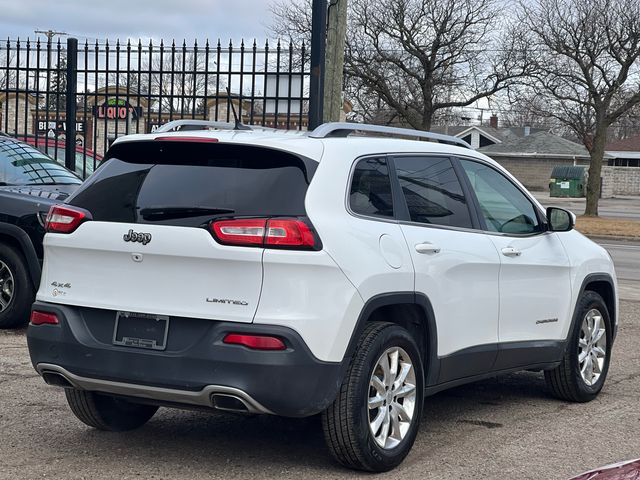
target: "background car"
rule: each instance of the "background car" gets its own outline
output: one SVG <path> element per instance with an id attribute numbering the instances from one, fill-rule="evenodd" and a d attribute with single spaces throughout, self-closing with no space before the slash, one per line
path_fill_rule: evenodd
<path id="1" fill-rule="evenodd" d="M 65 165 L 66 153 L 64 141 L 44 136 L 27 135 L 16 137 L 20 140 L 34 147 L 55 159 L 63 165 Z M 94 169 L 102 160 L 102 156 L 89 149 L 85 149 L 82 145 L 75 145 L 75 172 L 82 178 L 86 178 L 93 173 Z M 85 152 L 86 154 L 86 163 L 85 160 Z"/>
<path id="2" fill-rule="evenodd" d="M 5 328 L 21 326 L 27 324 L 29 312 L 40 278 L 41 263 L 43 254 L 42 241 L 44 234 L 44 220 L 51 205 L 61 202 L 69 196 L 82 182 L 80 178 L 50 157 L 29 145 L 6 135 L 0 134 L 0 328 Z"/>
<path id="3" fill-rule="evenodd" d="M 638 459 L 616 463 L 595 469 L 581 474 L 569 480 L 627 480 L 640 479 L 640 458 Z"/>

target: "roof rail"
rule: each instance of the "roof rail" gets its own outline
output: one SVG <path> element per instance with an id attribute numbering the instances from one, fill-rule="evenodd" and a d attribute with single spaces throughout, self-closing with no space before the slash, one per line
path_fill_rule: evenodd
<path id="1" fill-rule="evenodd" d="M 211 128 L 221 130 L 252 130 L 252 127 L 242 124 L 237 125 L 233 123 L 190 119 L 185 119 L 181 120 L 176 120 L 164 124 L 155 130 L 154 133 L 164 133 L 172 131 L 203 130 Z"/>
<path id="2" fill-rule="evenodd" d="M 310 138 L 316 138 L 345 137 L 354 132 L 367 132 L 409 137 L 428 140 L 467 148 L 471 148 L 468 143 L 456 137 L 447 135 L 412 129 L 365 124 L 341 122 L 329 122 L 321 125 L 308 134 Z"/>

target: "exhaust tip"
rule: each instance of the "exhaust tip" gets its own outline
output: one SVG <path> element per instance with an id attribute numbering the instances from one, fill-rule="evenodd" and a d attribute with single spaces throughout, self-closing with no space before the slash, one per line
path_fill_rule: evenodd
<path id="1" fill-rule="evenodd" d="M 46 371 L 42 373 L 43 380 L 49 385 L 65 388 L 73 388 L 72 384 L 62 375 L 56 372 L 50 372 Z"/>
<path id="2" fill-rule="evenodd" d="M 212 394 L 212 403 L 215 409 L 239 413 L 249 413 L 251 410 L 244 400 L 236 396 L 227 394 Z"/>

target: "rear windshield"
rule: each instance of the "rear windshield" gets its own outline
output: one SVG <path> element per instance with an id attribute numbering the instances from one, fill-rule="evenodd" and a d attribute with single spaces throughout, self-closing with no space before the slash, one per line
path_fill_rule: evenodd
<path id="1" fill-rule="evenodd" d="M 92 177 L 69 199 L 69 203 L 91 211 L 94 220 L 115 222 L 164 224 L 183 226 L 201 226 L 212 218 L 239 217 L 305 216 L 304 200 L 309 183 L 317 165 L 315 162 L 288 153 L 266 148 L 225 144 L 147 141 L 118 144 L 111 148 L 105 160 Z"/>

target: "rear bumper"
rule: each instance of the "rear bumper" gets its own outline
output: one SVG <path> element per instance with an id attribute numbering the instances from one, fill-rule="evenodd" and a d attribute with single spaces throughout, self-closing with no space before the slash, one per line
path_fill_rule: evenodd
<path id="1" fill-rule="evenodd" d="M 312 415 L 323 410 L 333 402 L 342 381 L 342 364 L 317 361 L 297 332 L 285 327 L 245 324 L 186 318 L 171 318 L 166 351 L 155 351 L 113 345 L 111 341 L 116 315 L 113 311 L 66 306 L 41 302 L 35 302 L 33 309 L 55 313 L 60 321 L 59 325 L 30 325 L 27 332 L 29 350 L 34 368 L 50 380 L 55 384 L 137 398 L 161 404 L 190 405 L 222 408 L 243 404 L 248 412 L 298 417 Z M 288 347 L 283 351 L 255 351 L 242 346 L 224 344 L 222 340 L 228 332 L 274 335 L 282 338 Z"/>

